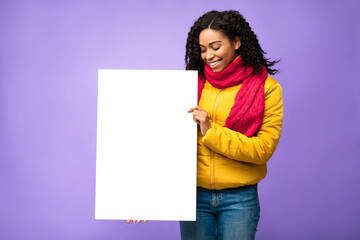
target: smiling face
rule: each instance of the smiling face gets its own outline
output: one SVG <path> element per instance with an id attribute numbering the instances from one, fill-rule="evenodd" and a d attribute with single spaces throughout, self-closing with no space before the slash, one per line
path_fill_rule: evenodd
<path id="1" fill-rule="evenodd" d="M 237 56 L 236 50 L 240 47 L 241 43 L 239 38 L 237 36 L 233 42 L 226 36 L 220 31 L 207 28 L 200 32 L 199 39 L 199 43 L 201 51 L 201 57 L 205 62 L 205 63 L 211 67 L 214 72 L 220 72 L 228 66 Z"/>

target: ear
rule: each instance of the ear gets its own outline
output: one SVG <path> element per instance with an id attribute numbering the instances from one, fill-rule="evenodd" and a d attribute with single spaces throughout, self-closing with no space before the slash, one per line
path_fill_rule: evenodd
<path id="1" fill-rule="evenodd" d="M 240 48 L 241 44 L 240 38 L 237 36 L 236 36 L 233 43 L 234 45 L 235 50 L 238 50 Z"/>

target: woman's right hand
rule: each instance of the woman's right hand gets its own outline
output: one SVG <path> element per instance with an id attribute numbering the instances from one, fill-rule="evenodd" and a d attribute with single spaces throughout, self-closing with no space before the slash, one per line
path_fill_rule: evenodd
<path id="1" fill-rule="evenodd" d="M 189 113 L 193 112 L 193 119 L 200 127 L 201 133 L 204 137 L 206 133 L 211 127 L 210 120 L 209 121 L 208 113 L 203 109 L 200 106 L 196 106 L 188 110 Z"/>
<path id="2" fill-rule="evenodd" d="M 134 223 L 140 223 L 142 220 L 126 220 L 128 225 L 130 222 L 131 224 L 131 221 Z M 144 224 L 145 222 L 146 224 L 147 220 L 143 220 Z"/>

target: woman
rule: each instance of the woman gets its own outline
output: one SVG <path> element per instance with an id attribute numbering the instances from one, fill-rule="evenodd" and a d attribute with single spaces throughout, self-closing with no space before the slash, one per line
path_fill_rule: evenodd
<path id="1" fill-rule="evenodd" d="M 211 11 L 200 17 L 191 28 L 187 39 L 185 60 L 187 70 L 198 70 L 199 74 L 198 105 L 189 110 L 193 115 L 193 119 L 199 126 L 198 136 L 197 189 L 197 221 L 180 222 L 181 236 L 182 240 L 199 239 L 254 239 L 260 214 L 260 210 L 257 189 L 257 183 L 265 177 L 267 169 L 266 164 L 274 152 L 280 137 L 282 125 L 283 107 L 281 86 L 267 74 L 274 74 L 278 70 L 270 68 L 278 61 L 270 61 L 264 57 L 265 52 L 261 49 L 256 36 L 245 19 L 236 11 Z"/>
<path id="2" fill-rule="evenodd" d="M 192 112 L 194 121 L 199 125 L 198 135 L 197 162 L 197 220 L 180 222 L 181 240 L 244 239 L 254 239 L 260 214 L 260 210 L 257 189 L 257 183 L 265 177 L 267 169 L 266 164 L 274 152 L 281 134 L 283 110 L 282 91 L 281 86 L 267 74 L 275 74 L 277 70 L 270 68 L 278 61 L 269 61 L 264 56 L 265 52 L 261 49 L 256 36 L 245 19 L 236 11 L 211 11 L 200 17 L 191 28 L 187 39 L 185 60 L 187 70 L 195 70 L 199 71 L 198 90 L 198 105 L 192 108 L 187 112 Z"/>

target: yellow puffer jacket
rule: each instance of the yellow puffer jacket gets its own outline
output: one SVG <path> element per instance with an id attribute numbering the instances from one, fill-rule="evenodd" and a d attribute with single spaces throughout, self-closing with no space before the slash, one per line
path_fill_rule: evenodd
<path id="1" fill-rule="evenodd" d="M 283 108 L 282 89 L 279 83 L 269 76 L 265 82 L 264 96 L 265 100 L 264 118 L 261 127 L 254 136 L 249 137 L 228 128 L 224 127 L 226 119 L 234 103 L 234 99 L 236 94 L 240 88 L 241 84 L 223 89 L 219 89 L 212 87 L 210 83 L 206 81 L 199 104 L 200 107 L 207 111 L 211 123 L 211 127 L 203 137 L 198 129 L 198 145 L 197 149 L 198 153 L 197 170 L 197 185 L 207 189 L 221 189 L 237 187 L 257 183 L 264 178 L 267 172 L 266 162 L 270 159 L 276 148 L 281 134 L 283 113 Z"/>

